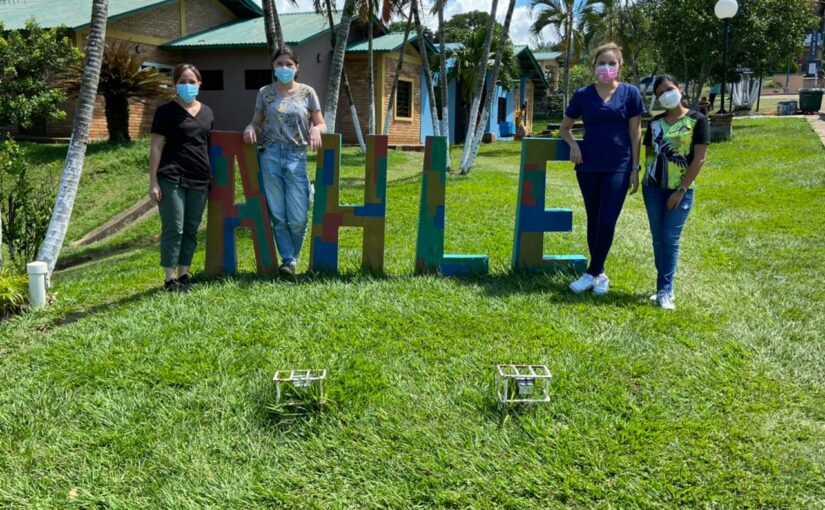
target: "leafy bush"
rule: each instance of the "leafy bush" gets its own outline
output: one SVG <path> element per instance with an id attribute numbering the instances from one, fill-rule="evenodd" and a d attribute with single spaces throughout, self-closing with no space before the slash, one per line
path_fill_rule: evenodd
<path id="1" fill-rule="evenodd" d="M 28 174 L 29 166 L 25 159 L 19 146 L 12 139 L 8 139 L 0 145 L 0 201 L 3 241 L 11 262 L 19 267 L 34 258 L 37 250 L 45 237 L 52 210 L 54 197 L 54 181 L 39 181 L 34 186 Z"/>
<path id="2" fill-rule="evenodd" d="M 10 314 L 19 312 L 28 301 L 27 276 L 14 273 L 6 267 L 0 270 L 0 318 Z"/>

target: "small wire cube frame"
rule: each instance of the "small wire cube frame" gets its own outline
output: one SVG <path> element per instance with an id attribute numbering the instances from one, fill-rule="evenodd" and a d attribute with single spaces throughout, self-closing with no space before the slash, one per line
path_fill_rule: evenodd
<path id="1" fill-rule="evenodd" d="M 546 365 L 519 365 L 507 364 L 505 365 L 497 365 L 496 380 L 496 386 L 499 399 L 502 403 L 538 403 L 550 401 L 550 389 L 549 385 L 552 374 Z"/>
<path id="2" fill-rule="evenodd" d="M 313 386 L 317 386 L 318 396 L 321 401 L 323 398 L 323 383 L 326 378 L 327 372 L 325 368 L 321 370 L 277 370 L 273 378 L 276 386 L 276 402 L 280 402 L 284 391 L 284 387 L 288 385 L 298 392 L 308 392 Z"/>

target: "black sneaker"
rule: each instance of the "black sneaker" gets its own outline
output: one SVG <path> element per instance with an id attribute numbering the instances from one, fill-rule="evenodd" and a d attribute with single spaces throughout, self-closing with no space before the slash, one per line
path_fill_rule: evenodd
<path id="1" fill-rule="evenodd" d="M 177 278 L 178 283 L 182 288 L 186 292 L 190 291 L 193 285 L 192 281 L 188 273 L 183 275 L 182 275 Z"/>
<path id="2" fill-rule="evenodd" d="M 177 279 L 173 278 L 165 282 L 163 287 L 165 292 L 180 292 L 180 285 Z"/>

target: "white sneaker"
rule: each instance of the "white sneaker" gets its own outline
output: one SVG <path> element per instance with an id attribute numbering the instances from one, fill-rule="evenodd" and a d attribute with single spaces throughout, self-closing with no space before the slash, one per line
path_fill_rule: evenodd
<path id="1" fill-rule="evenodd" d="M 595 278 L 591 275 L 585 272 L 580 278 L 573 282 L 569 285 L 569 289 L 575 293 L 579 294 L 585 291 L 592 289 L 595 281 Z"/>
<path id="2" fill-rule="evenodd" d="M 597 296 L 603 296 L 607 294 L 609 289 L 609 280 L 606 274 L 602 273 L 594 279 L 593 294 Z"/>
<path id="3" fill-rule="evenodd" d="M 658 300 L 658 293 L 653 293 L 649 298 L 649 300 L 653 302 L 657 302 Z M 675 301 L 675 294 L 671 292 L 670 295 L 672 301 Z"/>
<path id="4" fill-rule="evenodd" d="M 657 295 L 657 303 L 661 309 L 672 311 L 675 310 L 675 305 L 673 301 L 673 295 L 665 291 L 660 291 Z"/>

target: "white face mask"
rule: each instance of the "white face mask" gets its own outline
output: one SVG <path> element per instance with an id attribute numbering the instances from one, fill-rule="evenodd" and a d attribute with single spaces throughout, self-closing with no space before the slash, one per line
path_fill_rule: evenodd
<path id="1" fill-rule="evenodd" d="M 680 104 L 682 96 L 679 90 L 674 89 L 668 91 L 664 93 L 659 96 L 658 100 L 661 106 L 666 109 L 671 109 L 675 108 Z"/>

